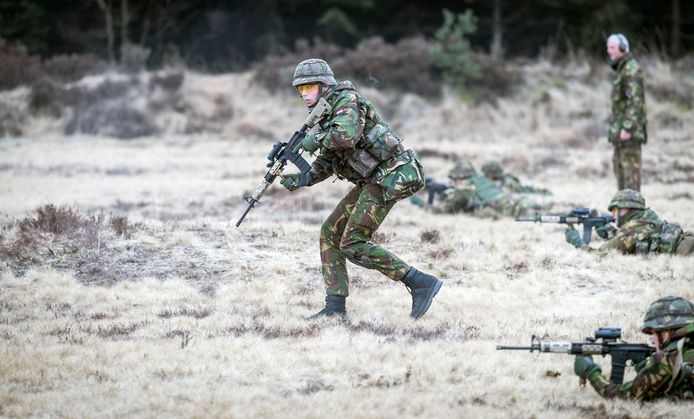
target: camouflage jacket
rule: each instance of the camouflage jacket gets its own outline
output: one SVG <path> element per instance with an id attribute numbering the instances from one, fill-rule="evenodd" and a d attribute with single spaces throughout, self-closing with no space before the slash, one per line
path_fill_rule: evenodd
<path id="1" fill-rule="evenodd" d="M 331 114 L 322 120 L 315 135 L 321 146 L 320 151 L 311 168 L 311 185 L 315 184 L 324 180 L 333 174 L 359 185 L 374 183 L 383 186 L 386 200 L 405 198 L 423 187 L 424 183 L 419 158 L 413 150 L 404 150 L 400 138 L 395 135 L 388 125 L 379 115 L 370 101 L 359 95 L 352 83 L 348 81 L 343 81 L 330 89 L 324 96 L 332 108 Z"/>
<path id="2" fill-rule="evenodd" d="M 589 378 L 590 383 L 600 395 L 606 398 L 619 397 L 645 401 L 664 397 L 676 399 L 694 399 L 694 323 L 690 323 L 674 332 L 673 336 L 664 345 L 664 349 L 654 354 L 646 360 L 645 364 L 641 365 L 637 375 L 633 381 L 626 382 L 620 385 L 612 383 L 598 371 L 593 372 Z"/>
<path id="3" fill-rule="evenodd" d="M 550 191 L 542 188 L 538 188 L 531 186 L 522 185 L 519 179 L 515 176 L 511 174 L 504 173 L 500 179 L 494 181 L 502 190 L 506 192 L 536 194 L 551 195 Z"/>
<path id="4" fill-rule="evenodd" d="M 655 212 L 649 209 L 640 210 L 632 209 L 625 217 L 624 224 L 617 230 L 616 234 L 600 247 L 600 251 L 617 250 L 625 254 L 642 253 L 675 253 L 683 238 L 688 237 L 677 225 L 670 224 L 660 219 Z M 676 227 L 674 232 L 671 227 Z"/>
<path id="5" fill-rule="evenodd" d="M 460 181 L 456 186 L 445 191 L 439 204 L 433 208 L 435 212 L 444 213 L 472 212 L 481 207 L 485 206 L 499 197 L 504 195 L 501 189 L 492 181 L 481 175 L 477 174 Z"/>
<path id="6" fill-rule="evenodd" d="M 611 106 L 612 114 L 608 136 L 608 140 L 614 144 L 634 144 L 647 143 L 647 122 L 644 89 L 644 84 L 642 72 L 637 62 L 631 55 L 627 55 L 618 61 L 614 66 L 616 73 L 613 81 L 611 97 Z M 622 128 L 633 136 L 628 140 L 622 142 L 618 136 Z"/>

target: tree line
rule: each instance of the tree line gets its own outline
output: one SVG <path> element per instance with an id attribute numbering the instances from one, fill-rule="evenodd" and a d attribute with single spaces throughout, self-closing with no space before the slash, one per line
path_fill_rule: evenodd
<path id="1" fill-rule="evenodd" d="M 458 15 L 467 11 L 475 17 L 475 29 L 465 34 L 471 49 L 487 53 L 496 58 L 533 57 L 542 54 L 559 57 L 581 51 L 594 56 L 604 56 L 604 37 L 613 32 L 625 33 L 635 49 L 678 59 L 694 49 L 694 2 L 675 0 L 426 0 L 234 0 L 0 0 L 0 39 L 25 45 L 29 52 L 43 57 L 74 53 L 90 53 L 118 63 L 129 48 L 147 50 L 149 65 L 157 66 L 170 60 L 180 60 L 189 67 L 215 71 L 240 70 L 268 56 L 292 51 L 298 40 L 317 39 L 343 47 L 351 47 L 368 38 L 378 36 L 391 43 L 417 35 L 433 39 L 445 24 L 446 10 Z"/>

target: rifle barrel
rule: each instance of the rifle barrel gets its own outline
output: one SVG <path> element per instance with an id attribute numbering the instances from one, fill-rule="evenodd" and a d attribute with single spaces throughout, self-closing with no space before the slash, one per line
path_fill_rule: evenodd
<path id="1" fill-rule="evenodd" d="M 497 345 L 496 349 L 499 350 L 526 350 L 531 351 L 536 348 L 534 348 L 530 346 L 524 346 L 504 345 Z"/>
<path id="2" fill-rule="evenodd" d="M 249 202 L 248 206 L 247 207 L 238 221 L 237 220 L 236 227 L 239 227 L 242 222 L 251 209 L 253 208 L 256 201 L 251 198 L 248 202 Z"/>

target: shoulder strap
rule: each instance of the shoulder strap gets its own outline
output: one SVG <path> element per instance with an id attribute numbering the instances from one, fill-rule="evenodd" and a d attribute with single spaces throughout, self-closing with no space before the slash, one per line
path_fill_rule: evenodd
<path id="1" fill-rule="evenodd" d="M 670 391 L 673 387 L 677 379 L 683 363 L 683 349 L 686 338 L 681 338 L 677 343 L 677 354 L 675 362 L 673 369 L 672 378 L 668 387 L 666 393 Z"/>

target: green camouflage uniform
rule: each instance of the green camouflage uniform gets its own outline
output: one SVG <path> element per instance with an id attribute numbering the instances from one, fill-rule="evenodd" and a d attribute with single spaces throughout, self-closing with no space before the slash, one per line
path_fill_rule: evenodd
<path id="1" fill-rule="evenodd" d="M 396 202 L 413 194 L 424 186 L 419 158 L 413 150 L 404 150 L 400 140 L 376 112 L 372 104 L 366 99 L 359 95 L 351 82 L 345 81 L 330 87 L 324 96 L 332 108 L 331 114 L 322 120 L 318 132 L 314 135 L 321 146 L 317 157 L 312 165 L 310 186 L 324 180 L 333 174 L 354 184 L 354 188 L 343 198 L 321 227 L 320 244 L 322 271 L 328 295 L 348 296 L 348 275 L 346 267 L 346 260 L 363 267 L 377 270 L 394 280 L 401 280 L 409 270 L 409 265 L 382 247 L 371 242 L 372 236 Z"/>
<path id="2" fill-rule="evenodd" d="M 608 207 L 610 211 L 614 208 L 629 208 L 629 212 L 618 220 L 618 229 L 613 237 L 609 238 L 599 249 L 603 251 L 616 250 L 626 254 L 641 253 L 672 253 L 680 255 L 691 254 L 694 247 L 694 235 L 683 231 L 678 225 L 668 223 L 660 219 L 654 211 L 645 207 L 645 200 L 639 192 L 627 189 L 616 192 Z"/>
<path id="3" fill-rule="evenodd" d="M 456 213 L 463 212 L 486 216 L 502 215 L 507 216 L 529 215 L 541 209 L 541 206 L 524 196 L 510 193 L 505 193 L 493 182 L 475 171 L 469 162 L 463 161 L 458 163 L 449 173 L 449 177 L 454 180 L 458 180 L 458 184 L 445 191 L 439 202 L 434 207 L 434 212 L 443 213 Z M 464 165 L 465 169 L 461 170 Z"/>
<path id="4" fill-rule="evenodd" d="M 616 72 L 613 82 L 611 101 L 612 116 L 608 136 L 608 141 L 614 145 L 613 166 L 619 190 L 627 188 L 639 191 L 641 180 L 641 145 L 647 142 L 647 123 L 643 79 L 642 72 L 637 62 L 631 55 L 628 54 L 612 65 Z M 631 138 L 627 140 L 620 140 L 619 135 L 622 128 L 631 134 Z"/>
<path id="5" fill-rule="evenodd" d="M 482 165 L 481 169 L 485 177 L 491 180 L 505 192 L 516 193 L 552 195 L 549 190 L 542 188 L 537 188 L 532 186 L 522 185 L 518 177 L 504 172 L 499 163 L 495 161 L 491 161 Z"/>
<path id="6" fill-rule="evenodd" d="M 662 344 L 661 351 L 655 353 L 643 363 L 637 367 L 638 373 L 634 380 L 620 384 L 611 383 L 601 372 L 599 368 L 590 373 L 588 379 L 596 391 L 605 398 L 626 398 L 644 401 L 665 397 L 673 399 L 694 399 L 694 320 L 691 303 L 682 298 L 672 297 L 665 297 L 653 303 L 646 316 L 647 320 L 642 328 L 645 333 L 652 333 L 657 330 L 670 329 L 674 331 L 670 339 Z"/>

